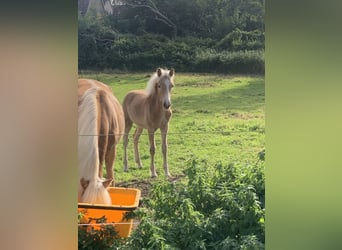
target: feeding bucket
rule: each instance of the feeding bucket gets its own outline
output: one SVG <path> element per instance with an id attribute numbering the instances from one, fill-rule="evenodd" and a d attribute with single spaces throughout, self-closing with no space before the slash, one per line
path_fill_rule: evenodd
<path id="1" fill-rule="evenodd" d="M 133 223 L 133 219 L 126 220 L 124 217 L 125 213 L 133 210 L 137 208 L 139 204 L 140 194 L 141 194 L 139 189 L 125 188 L 110 187 L 108 190 L 111 197 L 112 203 L 111 205 L 94 204 L 86 203 L 78 203 L 78 212 L 81 212 L 84 216 L 82 222 L 87 223 L 90 218 L 100 218 L 105 216 L 106 220 L 106 223 L 114 223 L 115 229 L 118 233 L 120 237 L 128 237 L 132 229 Z M 100 225 L 92 221 L 90 224 L 95 226 L 95 227 Z"/>

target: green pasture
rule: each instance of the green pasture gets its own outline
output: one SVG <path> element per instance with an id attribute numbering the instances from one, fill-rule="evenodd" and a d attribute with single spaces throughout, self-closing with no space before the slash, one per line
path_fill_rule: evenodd
<path id="1" fill-rule="evenodd" d="M 169 128 L 168 141 L 168 161 L 171 174 L 176 177 L 182 175 L 188 161 L 192 159 L 205 159 L 210 165 L 220 161 L 224 163 L 252 164 L 258 161 L 258 153 L 264 149 L 265 145 L 265 84 L 263 76 L 247 76 L 208 74 L 175 73 L 175 87 L 172 94 L 172 107 L 173 113 Z M 129 163 L 130 169 L 128 173 L 123 171 L 123 146 L 122 139 L 119 145 L 114 169 L 116 183 L 125 182 L 132 180 L 150 180 L 149 164 L 150 163 L 148 137 L 145 130 L 140 139 L 140 153 L 144 169 L 139 169 L 135 166 L 132 135 L 134 128 L 130 132 L 129 151 Z M 79 77 L 99 80 L 107 84 L 112 88 L 115 95 L 121 103 L 128 91 L 136 89 L 144 89 L 151 73 L 90 73 L 80 72 Z M 162 159 L 160 134 L 158 130 L 155 135 L 157 148 L 155 159 L 158 176 L 157 180 L 164 178 L 164 172 L 162 166 Z"/>

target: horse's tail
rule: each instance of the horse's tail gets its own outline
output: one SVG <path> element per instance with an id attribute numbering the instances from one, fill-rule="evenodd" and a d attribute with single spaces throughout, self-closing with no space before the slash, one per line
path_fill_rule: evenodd
<path id="1" fill-rule="evenodd" d="M 98 88 L 94 87 L 87 90 L 81 98 L 78 110 L 78 159 L 79 167 L 78 165 L 79 181 L 79 200 L 82 200 L 80 196 L 87 196 L 86 201 L 82 202 L 100 201 L 103 203 L 111 203 L 109 195 L 102 182 L 104 181 L 99 178 L 99 161 L 98 138 L 98 109 L 97 96 Z M 85 180 L 87 183 L 87 187 L 82 187 L 80 180 Z"/>

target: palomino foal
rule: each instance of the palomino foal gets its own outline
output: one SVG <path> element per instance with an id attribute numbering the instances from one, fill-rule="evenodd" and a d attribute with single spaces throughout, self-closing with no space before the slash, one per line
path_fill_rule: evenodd
<path id="1" fill-rule="evenodd" d="M 166 70 L 158 68 L 148 82 L 146 90 L 133 90 L 126 95 L 123 102 L 123 107 L 125 119 L 124 150 L 124 171 L 128 171 L 127 149 L 128 141 L 128 135 L 134 122 L 137 126 L 133 136 L 134 142 L 134 150 L 135 160 L 139 168 L 142 168 L 142 165 L 139 153 L 138 145 L 139 139 L 143 129 L 147 129 L 149 137 L 151 162 L 150 165 L 151 176 L 156 177 L 157 175 L 154 162 L 155 146 L 154 134 L 157 129 L 160 129 L 162 142 L 163 166 L 166 176 L 170 178 L 170 175 L 167 160 L 167 138 L 168 126 L 172 113 L 170 108 L 171 104 L 171 90 L 174 86 L 174 69 Z"/>

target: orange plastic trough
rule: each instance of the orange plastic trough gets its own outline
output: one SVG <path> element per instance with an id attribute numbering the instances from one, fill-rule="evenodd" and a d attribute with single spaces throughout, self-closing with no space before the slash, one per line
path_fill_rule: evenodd
<path id="1" fill-rule="evenodd" d="M 87 203 L 78 203 L 78 211 L 85 215 L 83 221 L 87 222 L 89 218 L 100 218 L 105 216 L 107 220 L 106 223 L 114 223 L 115 228 L 118 233 L 120 237 L 128 237 L 132 229 L 133 223 L 133 219 L 125 220 L 124 217 L 125 213 L 133 210 L 137 208 L 139 204 L 140 195 L 141 193 L 139 189 L 124 188 L 110 187 L 108 190 L 110 194 L 112 201 L 112 205 L 93 204 Z M 101 225 L 94 222 L 92 225 Z"/>

